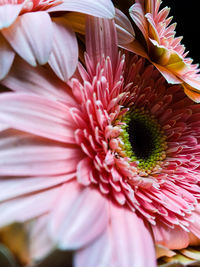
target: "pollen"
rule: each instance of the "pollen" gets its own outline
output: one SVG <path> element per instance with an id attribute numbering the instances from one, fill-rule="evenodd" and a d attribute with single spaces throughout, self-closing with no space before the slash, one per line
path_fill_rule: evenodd
<path id="1" fill-rule="evenodd" d="M 166 153 L 167 147 L 166 137 L 162 128 L 157 120 L 149 112 L 142 109 L 135 109 L 126 113 L 122 120 L 123 123 L 121 127 L 122 131 L 120 135 L 121 141 L 121 156 L 126 155 L 130 161 L 138 162 L 137 169 L 139 176 L 146 176 L 159 170 L 161 165 L 163 161 L 166 157 Z"/>

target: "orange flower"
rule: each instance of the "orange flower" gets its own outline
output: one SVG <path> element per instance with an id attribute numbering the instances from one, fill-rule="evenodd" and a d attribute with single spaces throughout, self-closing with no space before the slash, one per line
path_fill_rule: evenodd
<path id="1" fill-rule="evenodd" d="M 176 84 L 182 84 L 185 92 L 193 101 L 200 102 L 200 78 L 198 65 L 192 64 L 192 59 L 187 57 L 187 52 L 185 52 L 185 47 L 181 43 L 182 37 L 175 37 L 175 31 L 176 23 L 170 24 L 172 17 L 168 17 L 170 9 L 166 7 L 160 10 L 161 0 L 136 0 L 134 5 L 132 5 L 129 11 L 134 22 L 140 30 L 144 38 L 144 42 L 139 41 L 136 35 L 136 39 L 132 43 L 127 46 L 128 49 L 150 60 L 163 75 L 169 83 Z"/>

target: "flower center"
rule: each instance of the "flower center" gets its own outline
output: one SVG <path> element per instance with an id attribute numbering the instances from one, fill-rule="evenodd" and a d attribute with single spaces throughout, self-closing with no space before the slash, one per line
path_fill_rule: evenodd
<path id="1" fill-rule="evenodd" d="M 166 157 L 166 147 L 167 149 L 166 137 L 160 125 L 155 118 L 143 109 L 134 109 L 134 110 L 127 112 L 123 119 L 124 125 L 122 126 L 123 130 L 121 136 L 123 143 L 123 152 L 129 157 L 131 161 L 137 161 L 138 163 L 137 167 L 139 176 L 146 176 L 153 172 L 155 172 L 159 169 L 162 162 Z"/>

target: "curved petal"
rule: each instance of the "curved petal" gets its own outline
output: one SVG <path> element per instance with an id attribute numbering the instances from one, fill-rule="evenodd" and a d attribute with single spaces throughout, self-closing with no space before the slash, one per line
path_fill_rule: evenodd
<path id="1" fill-rule="evenodd" d="M 174 229 L 172 229 L 164 225 L 158 224 L 157 225 L 152 227 L 156 243 L 164 246 L 170 249 L 181 249 L 188 246 L 189 244 L 189 237 L 188 232 L 185 231 L 176 225 Z"/>
<path id="2" fill-rule="evenodd" d="M 65 21 L 65 19 L 54 19 L 53 25 L 54 27 L 54 34 L 53 49 L 48 62 L 51 67 L 60 79 L 64 81 L 68 81 L 68 80 L 73 74 L 75 70 L 78 63 L 78 46 L 75 34 L 67 25 Z"/>
<path id="3" fill-rule="evenodd" d="M 45 137 L 53 140 L 70 143 L 75 143 L 74 134 L 73 121 L 70 114 L 69 110 L 66 105 L 40 97 L 33 95 L 19 94 L 9 93 L 0 94 L 0 122 L 5 123 L 11 127 L 19 130 L 35 134 L 36 135 Z"/>
<path id="4" fill-rule="evenodd" d="M 77 104 L 72 95 L 71 90 L 66 83 L 64 83 L 57 78 L 53 71 L 42 66 L 33 67 L 20 58 L 16 56 L 13 66 L 5 79 L 1 81 L 1 83 L 16 92 L 29 94 L 33 94 L 43 96 L 48 99 L 56 100 L 58 99 L 63 101 L 69 105 L 69 106 L 73 105 L 74 107 Z"/>
<path id="5" fill-rule="evenodd" d="M 133 5 L 132 5 L 129 10 L 130 15 L 133 20 L 133 21 L 140 30 L 142 33 L 146 41 L 148 42 L 148 25 L 147 20 L 146 20 L 144 11 L 142 6 L 141 3 L 137 3 Z"/>
<path id="6" fill-rule="evenodd" d="M 71 173 L 76 171 L 76 167 L 80 159 L 82 154 L 80 149 L 75 147 L 67 147 L 60 143 L 53 142 L 47 139 L 40 138 L 29 134 L 17 132 L 12 130 L 7 130 L 0 133 L 0 175 L 12 175 L 16 176 L 21 175 L 28 175 L 32 176 L 37 175 L 53 175 L 66 174 Z"/>
<path id="7" fill-rule="evenodd" d="M 37 192 L 36 194 L 32 194 L 28 195 L 22 197 L 9 200 L 0 204 L 0 212 L 1 214 L 0 227 L 9 224 L 13 222 L 24 222 L 28 220 L 41 215 L 50 211 L 55 203 L 55 200 L 59 192 L 59 188 L 58 187 L 54 187 L 45 191 Z"/>
<path id="8" fill-rule="evenodd" d="M 4 5 L 0 5 L 0 30 L 4 28 L 6 28 L 10 26 L 15 21 L 23 7 L 24 4 L 2 4 Z"/>
<path id="9" fill-rule="evenodd" d="M 108 223 L 108 218 L 107 201 L 99 192 L 94 189 L 88 187 L 84 188 L 82 187 L 76 182 L 70 182 L 64 185 L 60 192 L 60 196 L 57 200 L 57 204 L 55 209 L 52 214 L 52 217 L 50 223 L 50 231 L 52 238 L 58 240 L 59 248 L 64 249 L 72 250 L 77 249 L 85 245 L 93 240 L 99 236 L 105 229 Z"/>
<path id="10" fill-rule="evenodd" d="M 1 34 L 0 35 L 0 68 L 0 80 L 2 79 L 6 76 L 10 69 L 14 59 L 15 54 L 11 47 L 10 46 Z"/>
<path id="11" fill-rule="evenodd" d="M 53 41 L 53 29 L 51 20 L 49 15 L 45 12 L 40 11 L 38 12 L 32 12 L 26 13 L 20 16 L 16 19 L 15 23 L 8 28 L 2 30 L 2 33 L 16 52 L 25 60 L 31 65 L 36 66 L 37 62 L 40 64 L 45 64 L 48 60 L 52 49 Z"/>
<path id="12" fill-rule="evenodd" d="M 179 78 L 165 67 L 162 66 L 153 62 L 152 62 L 155 67 L 157 68 L 167 81 L 168 83 L 173 84 L 181 84 L 182 82 Z"/>
<path id="13" fill-rule="evenodd" d="M 116 9 L 116 11 L 115 18 L 114 18 L 117 31 L 118 38 L 118 42 L 120 46 L 121 45 L 129 43 L 133 41 L 135 37 L 135 33 L 131 23 L 126 15 L 118 9 Z"/>
<path id="14" fill-rule="evenodd" d="M 107 267 L 114 266 L 112 267 L 118 266 L 133 267 L 131 266 L 144 267 L 156 267 L 155 255 L 153 241 L 149 231 L 148 230 L 141 219 L 134 213 L 130 211 L 125 208 L 119 207 L 112 205 L 110 209 L 111 214 L 110 223 L 104 233 L 92 243 L 82 249 L 76 253 L 75 258 L 75 267 L 88 266 L 88 267 L 99 266 Z"/>
<path id="15" fill-rule="evenodd" d="M 110 57 L 110 58 L 114 68 L 115 68 L 118 55 L 117 42 L 117 35 L 115 25 L 113 20 L 103 19 L 91 17 L 88 17 L 86 27 L 86 51 L 88 54 L 92 62 L 92 68 L 95 73 L 96 69 L 96 65 L 102 61 L 103 57 Z"/>
<path id="16" fill-rule="evenodd" d="M 68 0 L 66 1 L 65 1 L 61 4 L 50 8 L 49 10 L 48 8 L 48 12 L 63 11 L 71 11 L 83 13 L 94 16 L 98 17 L 107 18 L 113 18 L 115 13 L 115 10 L 111 0 L 92 0 L 94 1 L 88 0 Z"/>

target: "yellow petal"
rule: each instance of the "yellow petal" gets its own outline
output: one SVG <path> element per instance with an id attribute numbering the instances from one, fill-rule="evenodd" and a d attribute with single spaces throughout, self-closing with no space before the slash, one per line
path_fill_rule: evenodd
<path id="1" fill-rule="evenodd" d="M 86 15 L 82 13 L 72 12 L 67 13 L 64 17 L 66 19 L 66 23 L 70 26 L 71 26 L 74 31 L 81 34 L 85 34 L 85 29 Z"/>

